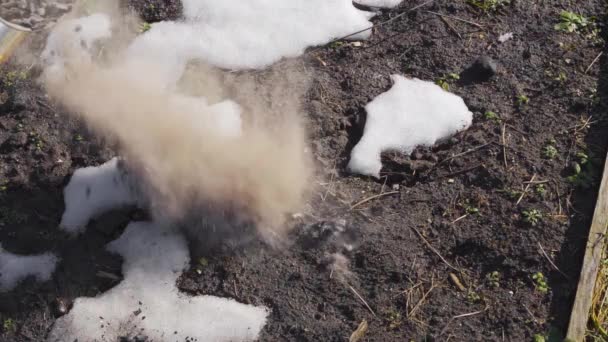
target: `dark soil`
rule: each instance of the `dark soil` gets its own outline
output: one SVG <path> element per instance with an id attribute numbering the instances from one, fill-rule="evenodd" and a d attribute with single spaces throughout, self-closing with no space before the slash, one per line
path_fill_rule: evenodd
<path id="1" fill-rule="evenodd" d="M 461 1 L 438 1 L 374 29 L 372 38 L 358 47 L 347 42 L 311 49 L 301 60 L 314 70 L 314 80 L 306 98 L 307 120 L 314 155 L 325 180 L 318 184 L 309 208 L 291 223 L 296 226 L 289 247 L 279 250 L 261 247 L 211 257 L 203 268 L 193 260 L 193 269 L 182 276 L 178 284 L 185 293 L 218 295 L 271 308 L 272 312 L 260 339 L 264 341 L 345 341 L 364 319 L 370 324 L 364 341 L 532 341 L 534 334 L 565 333 L 608 143 L 608 94 L 606 53 L 592 63 L 605 48 L 603 37 L 586 30 L 574 34 L 555 31 L 560 11 L 567 9 L 592 17 L 604 13 L 603 1 L 515 1 L 495 12 L 484 12 Z M 0 341 L 42 341 L 54 320 L 57 298 L 69 303 L 78 296 L 95 296 L 118 282 L 102 274 L 120 275 L 120 259 L 105 252 L 104 245 L 115 238 L 129 220 L 138 218 L 138 213 L 122 212 L 105 215 L 76 241 L 56 230 L 63 210 L 62 189 L 75 168 L 102 163 L 113 154 L 80 125 L 51 104 L 29 76 L 23 79 L 15 75 L 5 73 L 0 91 L 7 99 L 0 109 L 0 178 L 4 187 L 0 195 L 0 240 L 4 248 L 17 253 L 57 252 L 63 260 L 51 281 L 41 284 L 28 280 L 12 292 L 0 295 L 0 319 L 15 322 L 2 330 Z M 344 170 L 351 149 L 361 136 L 365 121 L 364 105 L 390 87 L 391 73 L 435 81 L 451 73 L 460 74 L 482 55 L 495 60 L 498 72 L 487 81 L 460 82 L 451 79 L 450 90 L 463 98 L 475 116 L 472 128 L 433 148 L 419 148 L 410 156 L 386 152 L 381 180 L 347 175 Z M 381 12 L 373 21 L 379 24 L 414 6 L 408 1 L 398 8 Z M 350 275 L 332 268 L 332 259 L 338 251 L 347 257 Z M 538 271 L 548 279 L 546 293 L 532 277 Z M 363 199 L 389 190 L 396 192 L 350 208 Z M 498 35 L 513 31 L 514 39 L 498 44 Z M 541 215 L 535 223 L 524 218 L 535 209 Z M 548 143 L 558 151 L 552 159 L 544 151 Z M 442 13 L 477 24 L 441 17 L 427 11 Z M 579 163 L 582 170 L 578 177 L 567 179 L 574 174 L 574 163 Z M 501 121 L 485 118 L 487 110 L 497 113 Z M 450 280 L 450 273 L 460 279 L 463 291 Z M 532 184 L 522 198 L 521 192 L 532 178 L 540 184 Z M 518 104 L 518 95 L 527 95 L 528 104 Z M 603 18 L 596 18 L 597 28 L 603 28 Z"/>
<path id="2" fill-rule="evenodd" d="M 135 11 L 139 15 L 142 20 L 149 23 L 153 23 L 165 20 L 177 20 L 181 18 L 183 14 L 183 6 L 181 0 L 122 0 L 122 3 L 127 7 Z"/>

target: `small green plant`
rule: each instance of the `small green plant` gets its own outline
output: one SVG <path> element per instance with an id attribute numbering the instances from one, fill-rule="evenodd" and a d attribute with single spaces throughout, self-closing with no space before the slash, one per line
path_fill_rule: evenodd
<path id="1" fill-rule="evenodd" d="M 402 322 L 402 318 L 401 313 L 396 310 L 392 309 L 387 313 L 387 318 L 389 326 L 390 329 L 394 329 L 398 328 L 401 324 Z"/>
<path id="2" fill-rule="evenodd" d="M 84 137 L 83 136 L 79 134 L 75 134 L 74 139 L 75 141 L 80 142 L 84 141 Z"/>
<path id="3" fill-rule="evenodd" d="M 459 75 L 455 73 L 450 73 L 446 75 L 445 75 L 437 80 L 435 83 L 440 86 L 440 87 L 446 91 L 449 91 L 451 83 L 460 79 Z"/>
<path id="4" fill-rule="evenodd" d="M 14 320 L 10 318 L 8 318 L 3 321 L 3 331 L 8 332 L 15 332 L 16 330 L 16 324 Z"/>
<path id="5" fill-rule="evenodd" d="M 544 197 L 546 194 L 547 190 L 544 184 L 538 184 L 535 186 L 535 190 L 536 194 L 540 196 L 540 197 Z"/>
<path id="6" fill-rule="evenodd" d="M 481 301 L 481 298 L 479 294 L 473 291 L 469 291 L 467 295 L 467 300 L 471 303 L 477 303 Z"/>
<path id="7" fill-rule="evenodd" d="M 152 28 L 151 24 L 147 22 L 144 22 L 140 24 L 139 31 L 140 33 L 144 33 L 148 31 Z"/>
<path id="8" fill-rule="evenodd" d="M 485 119 L 491 121 L 497 122 L 497 123 L 501 122 L 501 120 L 500 116 L 496 113 L 492 111 L 486 111 L 484 114 Z"/>
<path id="9" fill-rule="evenodd" d="M 2 81 L 2 82 L 5 87 L 11 87 L 17 84 L 18 82 L 26 80 L 28 76 L 27 72 L 22 70 L 23 71 L 16 71 L 15 70 L 8 72 L 3 76 Z"/>
<path id="10" fill-rule="evenodd" d="M 338 48 L 344 45 L 345 43 L 341 41 L 335 41 L 330 44 L 331 49 L 332 48 Z"/>
<path id="11" fill-rule="evenodd" d="M 591 188 L 596 182 L 598 173 L 598 169 L 594 162 L 595 160 L 591 153 L 587 154 L 583 152 L 576 153 L 576 161 L 573 161 L 571 165 L 572 172 L 573 174 L 567 177 L 567 181 L 578 187 L 585 189 Z"/>
<path id="12" fill-rule="evenodd" d="M 543 293 L 547 293 L 549 289 L 549 285 L 548 284 L 545 276 L 540 272 L 537 272 L 532 275 L 532 279 L 534 282 L 535 287 L 539 292 Z"/>
<path id="13" fill-rule="evenodd" d="M 465 207 L 466 214 L 471 215 L 479 214 L 480 210 L 477 208 L 473 206 L 467 204 Z"/>
<path id="14" fill-rule="evenodd" d="M 560 83 L 565 83 L 567 80 L 568 79 L 566 73 L 564 72 L 559 72 L 557 76 L 553 79 L 556 81 Z"/>
<path id="15" fill-rule="evenodd" d="M 535 334 L 533 338 L 533 341 L 536 342 L 544 342 L 546 341 L 545 337 L 541 334 Z"/>
<path id="16" fill-rule="evenodd" d="M 467 0 L 467 3 L 484 11 L 495 11 L 497 10 L 501 7 L 510 3 L 510 0 Z"/>
<path id="17" fill-rule="evenodd" d="M 584 165 L 589 161 L 589 157 L 586 153 L 582 152 L 580 152 L 576 154 L 576 156 L 578 160 L 579 164 Z"/>
<path id="18" fill-rule="evenodd" d="M 516 102 L 519 107 L 522 107 L 528 104 L 529 104 L 530 100 L 528 96 L 523 94 L 521 94 L 516 97 Z"/>
<path id="19" fill-rule="evenodd" d="M 488 282 L 491 287 L 496 288 L 500 287 L 500 273 L 497 271 L 493 271 L 486 275 L 486 278 Z"/>
<path id="20" fill-rule="evenodd" d="M 506 194 L 509 199 L 513 200 L 517 199 L 521 196 L 522 192 L 514 189 L 509 188 L 505 188 L 497 191 Z"/>
<path id="21" fill-rule="evenodd" d="M 549 144 L 545 146 L 542 151 L 542 156 L 546 159 L 553 159 L 558 155 L 558 151 L 556 147 L 551 144 Z"/>
<path id="22" fill-rule="evenodd" d="M 569 11 L 562 11 L 560 14 L 560 22 L 554 26 L 555 30 L 571 33 L 576 32 L 590 25 L 590 21 L 582 15 Z"/>
<path id="23" fill-rule="evenodd" d="M 523 221 L 533 226 L 535 226 L 541 221 L 543 216 L 541 212 L 536 209 L 532 209 L 530 210 L 526 210 L 522 211 L 522 213 Z"/>

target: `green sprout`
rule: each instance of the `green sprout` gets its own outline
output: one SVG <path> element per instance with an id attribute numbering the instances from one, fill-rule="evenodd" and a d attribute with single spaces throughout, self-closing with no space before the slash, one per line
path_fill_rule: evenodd
<path id="1" fill-rule="evenodd" d="M 560 14 L 560 22 L 554 26 L 555 30 L 560 31 L 571 33 L 576 32 L 590 25 L 590 21 L 582 15 L 569 11 L 562 11 Z"/>
<path id="2" fill-rule="evenodd" d="M 139 31 L 140 33 L 144 33 L 148 31 L 152 28 L 151 24 L 147 22 L 144 22 L 140 24 Z"/>
<path id="3" fill-rule="evenodd" d="M 499 9 L 501 7 L 510 3 L 510 0 L 467 0 L 467 3 L 484 11 L 495 11 Z"/>
<path id="4" fill-rule="evenodd" d="M 455 73 L 450 73 L 446 75 L 445 75 L 437 80 L 436 81 L 435 83 L 440 86 L 440 87 L 446 91 L 449 91 L 451 83 L 460 79 L 459 75 Z"/>
<path id="5" fill-rule="evenodd" d="M 484 114 L 485 119 L 491 121 L 497 122 L 497 123 L 501 122 L 501 120 L 500 116 L 496 113 L 492 111 L 486 111 Z"/>
<path id="6" fill-rule="evenodd" d="M 542 156 L 547 159 L 553 159 L 558 155 L 558 151 L 556 147 L 550 144 L 549 144 L 544 147 L 542 152 Z"/>
<path id="7" fill-rule="evenodd" d="M 535 209 L 530 209 L 532 210 L 526 210 L 522 211 L 523 221 L 533 226 L 536 226 L 541 220 L 543 216 L 541 212 Z"/>
<path id="8" fill-rule="evenodd" d="M 500 274 L 498 271 L 494 271 L 486 275 L 486 278 L 491 287 L 497 288 L 500 287 Z"/>
<path id="9" fill-rule="evenodd" d="M 547 191 L 545 185 L 543 184 L 537 184 L 535 187 L 535 191 L 540 197 L 544 197 Z"/>
<path id="10" fill-rule="evenodd" d="M 3 325 L 2 326 L 4 331 L 7 332 L 15 332 L 16 330 L 16 324 L 14 320 L 10 318 L 8 318 L 3 321 Z"/>
<path id="11" fill-rule="evenodd" d="M 529 104 L 530 100 L 529 97 L 523 94 L 521 94 L 516 97 L 516 101 L 518 106 L 522 107 L 528 104 Z"/>
<path id="12" fill-rule="evenodd" d="M 534 282 L 535 287 L 539 292 L 543 293 L 547 293 L 549 289 L 549 285 L 548 284 L 545 276 L 540 272 L 537 272 L 532 275 L 532 278 Z"/>
<path id="13" fill-rule="evenodd" d="M 402 322 L 402 318 L 401 313 L 393 309 L 387 313 L 388 317 L 389 328 L 391 329 L 395 329 L 399 327 L 400 326 Z"/>
<path id="14" fill-rule="evenodd" d="M 470 291 L 467 295 L 467 300 L 471 303 L 476 303 L 481 301 L 481 298 L 479 294 L 473 291 Z"/>

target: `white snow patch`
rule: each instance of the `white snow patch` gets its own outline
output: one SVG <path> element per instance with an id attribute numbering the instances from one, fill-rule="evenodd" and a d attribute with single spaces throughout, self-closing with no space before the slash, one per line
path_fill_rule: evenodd
<path id="1" fill-rule="evenodd" d="M 379 174 L 382 167 L 381 160 L 381 152 L 389 150 L 397 150 L 409 154 L 416 146 L 423 145 L 429 146 L 460 131 L 469 127 L 472 122 L 472 115 L 462 99 L 456 95 L 445 91 L 435 83 L 414 79 L 408 79 L 399 75 L 392 75 L 394 85 L 390 90 L 378 96 L 366 106 L 367 116 L 363 137 L 353 149 L 348 167 L 351 172 L 379 178 Z"/>
<path id="2" fill-rule="evenodd" d="M 509 32 L 504 34 L 503 34 L 498 37 L 498 41 L 501 43 L 504 43 L 513 38 L 514 35 L 513 32 Z"/>
<path id="3" fill-rule="evenodd" d="M 178 74 L 187 60 L 200 59 L 219 67 L 231 69 L 263 68 L 285 57 L 295 57 L 303 53 L 307 47 L 325 44 L 332 40 L 372 26 L 369 20 L 374 14 L 356 9 L 350 0 L 245 0 L 183 0 L 185 22 L 163 22 L 152 25 L 150 30 L 136 39 L 130 48 L 129 53 L 134 61 L 150 61 L 164 65 L 168 73 Z M 350 38 L 355 39 L 366 39 L 371 32 L 366 31 Z"/>
<path id="4" fill-rule="evenodd" d="M 154 341 L 182 341 L 190 336 L 190 340 L 207 341 L 250 341 L 255 340 L 265 323 L 268 312 L 266 308 L 240 304 L 235 301 L 211 296 L 202 296 L 192 297 L 179 293 L 175 284 L 178 277 L 189 266 L 189 259 L 187 243 L 181 235 L 161 224 L 140 222 L 130 224 L 121 237 L 108 245 L 108 249 L 123 256 L 124 260 L 123 269 L 124 279 L 120 284 L 96 298 L 80 298 L 76 300 L 70 313 L 57 320 L 49 336 L 47 341 L 115 341 L 121 336 L 132 336 L 140 334 Z"/>
<path id="5" fill-rule="evenodd" d="M 402 0 L 354 0 L 355 3 L 371 7 L 382 8 L 393 8 L 397 6 L 404 1 Z"/>
<path id="6" fill-rule="evenodd" d="M 49 280 L 56 267 L 58 259 L 55 255 L 48 253 L 37 255 L 25 256 L 13 254 L 5 251 L 0 244 L 0 292 L 12 290 L 19 282 L 29 276 L 33 276 L 40 281 L 45 281 Z"/>
<path id="7" fill-rule="evenodd" d="M 64 194 L 65 210 L 60 225 L 61 228 L 71 233 L 79 233 L 84 230 L 89 220 L 106 211 L 131 205 L 135 205 L 138 203 L 136 194 L 130 186 L 125 173 L 119 166 L 119 161 L 116 157 L 100 166 L 83 168 L 76 170 L 70 181 L 64 190 Z"/>

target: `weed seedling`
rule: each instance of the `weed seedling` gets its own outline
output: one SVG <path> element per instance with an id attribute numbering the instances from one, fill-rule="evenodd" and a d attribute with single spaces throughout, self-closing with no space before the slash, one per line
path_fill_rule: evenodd
<path id="1" fill-rule="evenodd" d="M 500 274 L 498 271 L 494 271 L 486 275 L 486 278 L 490 286 L 494 288 L 498 288 L 500 285 Z"/>
<path id="2" fill-rule="evenodd" d="M 536 342 L 544 342 L 546 341 L 545 337 L 541 334 L 535 334 L 533 338 L 533 341 Z"/>
<path id="3" fill-rule="evenodd" d="M 440 86 L 440 87 L 446 91 L 449 91 L 451 83 L 460 79 L 459 75 L 455 73 L 450 73 L 446 75 L 445 75 L 437 80 L 435 83 Z"/>
<path id="4" fill-rule="evenodd" d="M 401 314 L 397 311 L 393 309 L 387 313 L 389 326 L 390 329 L 395 329 L 399 327 L 401 325 L 402 321 Z"/>
<path id="5" fill-rule="evenodd" d="M 523 94 L 516 96 L 516 102 L 519 107 L 522 107 L 528 104 L 529 104 L 530 100 L 529 97 Z"/>
<path id="6" fill-rule="evenodd" d="M 139 31 L 140 33 L 144 33 L 148 31 L 152 28 L 151 24 L 147 22 L 142 22 L 144 23 L 140 24 Z"/>
<path id="7" fill-rule="evenodd" d="M 558 155 L 558 151 L 556 147 L 550 144 L 547 144 L 543 149 L 542 154 L 543 158 L 548 159 L 553 159 Z"/>
<path id="8" fill-rule="evenodd" d="M 487 12 L 488 11 L 495 11 L 499 9 L 501 7 L 510 3 L 510 0 L 467 0 L 467 3 L 475 7 Z"/>
<path id="9" fill-rule="evenodd" d="M 500 124 L 501 120 L 500 116 L 496 113 L 492 111 L 486 111 L 484 114 L 485 119 L 491 121 L 493 121 Z"/>
<path id="10" fill-rule="evenodd" d="M 562 11 L 560 14 L 560 22 L 554 26 L 555 30 L 567 32 L 571 33 L 576 32 L 588 26 L 590 22 L 587 18 L 579 14 L 569 11 Z"/>
<path id="11" fill-rule="evenodd" d="M 8 332 L 15 332 L 16 330 L 16 324 L 14 320 L 10 318 L 8 318 L 4 320 L 3 323 L 2 328 L 3 326 L 3 331 Z"/>
<path id="12" fill-rule="evenodd" d="M 545 196 L 547 191 L 545 185 L 543 184 L 538 184 L 535 186 L 535 190 L 536 194 L 540 196 L 540 197 L 544 197 Z"/>
<path id="13" fill-rule="evenodd" d="M 539 211 L 535 209 L 530 209 L 532 210 L 526 210 L 522 211 L 523 221 L 533 226 L 535 226 L 539 223 L 542 218 L 542 213 Z"/>
<path id="14" fill-rule="evenodd" d="M 477 303 L 481 301 L 481 297 L 475 292 L 474 291 L 470 291 L 467 295 L 467 300 L 471 303 Z"/>
<path id="15" fill-rule="evenodd" d="M 547 293 L 549 289 L 549 287 L 546 279 L 544 275 L 540 272 L 537 272 L 532 275 L 532 278 L 534 282 L 535 287 L 539 292 L 543 293 Z"/>

